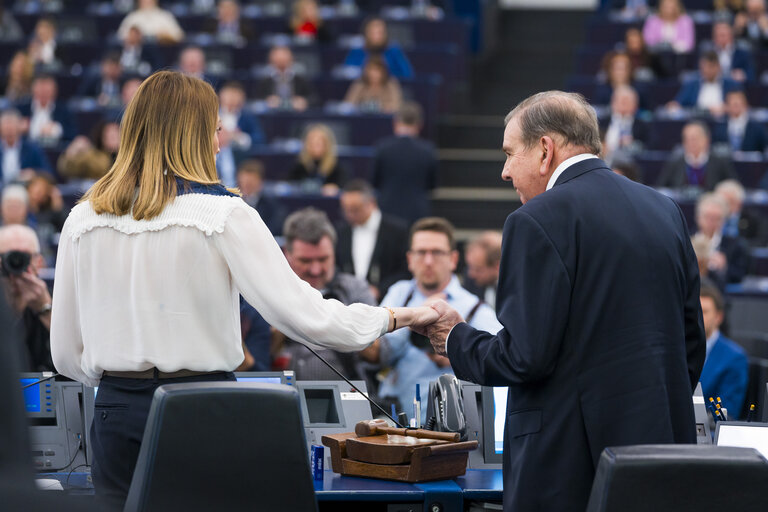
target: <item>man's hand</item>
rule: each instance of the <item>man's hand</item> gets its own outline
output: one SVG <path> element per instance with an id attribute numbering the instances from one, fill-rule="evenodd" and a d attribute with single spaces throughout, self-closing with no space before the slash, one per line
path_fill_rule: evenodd
<path id="1" fill-rule="evenodd" d="M 440 317 L 436 322 L 426 327 L 424 334 L 429 337 L 431 343 L 435 351 L 438 355 L 446 355 L 446 339 L 452 328 L 457 324 L 465 321 L 463 317 L 454 309 L 443 300 L 432 303 L 431 307 L 439 313 Z"/>
<path id="2" fill-rule="evenodd" d="M 51 298 L 46 283 L 32 272 L 26 271 L 22 274 L 17 276 L 11 276 L 10 279 L 14 305 L 18 312 L 28 308 L 35 312 L 39 311 L 46 305 L 51 303 Z"/>

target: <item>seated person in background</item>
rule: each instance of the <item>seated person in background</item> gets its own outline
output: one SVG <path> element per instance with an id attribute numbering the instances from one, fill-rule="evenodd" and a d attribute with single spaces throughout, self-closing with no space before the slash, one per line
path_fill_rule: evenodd
<path id="1" fill-rule="evenodd" d="M 34 64 L 28 54 L 24 50 L 16 52 L 8 65 L 3 89 L 4 93 L 3 95 L 8 101 L 18 103 L 28 101 L 31 95 L 31 85 L 34 75 Z"/>
<path id="2" fill-rule="evenodd" d="M 4 187 L 2 191 L 2 198 L 0 201 L 0 225 L 5 226 L 18 224 L 26 226 L 29 220 L 28 215 L 29 210 L 28 201 L 28 194 L 25 187 L 19 184 L 12 184 Z"/>
<path id="3" fill-rule="evenodd" d="M 346 66 L 362 67 L 366 60 L 375 55 L 381 56 L 388 66 L 390 75 L 400 79 L 413 77 L 413 71 L 410 63 L 398 45 L 389 43 L 386 22 L 381 17 L 373 17 L 366 20 L 363 25 L 364 47 L 351 49 L 344 62 Z"/>
<path id="4" fill-rule="evenodd" d="M 725 110 L 727 116 L 725 120 L 716 123 L 713 130 L 713 142 L 727 143 L 731 151 L 758 151 L 763 152 L 768 146 L 768 135 L 762 123 L 750 119 L 750 110 L 745 93 L 739 89 L 727 93 L 726 97 Z"/>
<path id="5" fill-rule="evenodd" d="M 421 305 L 438 298 L 443 299 L 460 312 L 467 322 L 474 327 L 494 333 L 502 329 L 493 310 L 480 299 L 462 287 L 454 273 L 458 260 L 453 226 L 445 219 L 437 217 L 419 219 L 411 228 L 410 248 L 407 254 L 408 266 L 415 278 L 394 283 L 380 304 L 386 307 L 397 307 L 405 305 Z M 430 380 L 436 380 L 440 375 L 452 372 L 448 358 L 434 353 L 428 339 L 412 331 L 403 329 L 383 337 L 360 354 L 371 362 L 378 362 L 387 370 L 379 389 L 379 396 L 395 399 L 399 402 L 399 411 L 411 412 L 409 407 L 415 396 L 416 383 L 420 384 L 422 407 L 421 423 L 426 423 L 426 407 Z"/>
<path id="6" fill-rule="evenodd" d="M 179 61 L 178 70 L 187 75 L 206 81 L 216 89 L 217 79 L 207 73 L 207 66 L 206 57 L 203 49 L 198 46 L 188 46 L 182 50 L 179 56 Z"/>
<path id="7" fill-rule="evenodd" d="M 352 83 L 343 101 L 355 105 L 360 111 L 394 113 L 399 109 L 402 103 L 402 92 L 398 81 L 394 77 L 390 77 L 386 63 L 379 56 L 373 56 L 367 60 L 363 68 L 361 77 Z"/>
<path id="8" fill-rule="evenodd" d="M 740 12 L 735 16 L 734 23 L 734 31 L 736 36 L 749 42 L 757 49 L 768 45 L 768 15 L 766 12 L 765 0 L 745 0 L 745 10 Z"/>
<path id="9" fill-rule="evenodd" d="M 718 273 L 711 272 L 709 268 L 710 259 L 713 255 L 714 251 L 712 250 L 709 238 L 701 233 L 698 233 L 691 237 L 691 241 L 692 247 L 696 256 L 702 285 L 707 284 L 715 287 L 722 292 L 724 292 L 726 284 L 723 277 Z"/>
<path id="10" fill-rule="evenodd" d="M 744 410 L 749 371 L 747 354 L 742 347 L 735 342 L 722 335 L 719 329 L 724 320 L 725 306 L 723 297 L 718 289 L 711 285 L 702 284 L 700 292 L 700 298 L 706 338 L 706 360 L 700 377 L 705 403 L 711 397 L 715 398 L 720 397 L 723 405 L 727 410 L 728 420 L 737 420 L 741 418 Z"/>
<path id="11" fill-rule="evenodd" d="M 485 231 L 471 240 L 465 248 L 465 256 L 467 279 L 464 286 L 495 310 L 496 304 L 496 293 L 499 276 L 502 242 L 502 233 L 497 231 Z"/>
<path id="12" fill-rule="evenodd" d="M 694 108 L 707 111 L 714 116 L 720 116 L 724 110 L 725 97 L 728 92 L 739 89 L 738 83 L 722 74 L 718 55 L 712 51 L 702 54 L 699 60 L 699 72 L 697 77 L 683 83 L 678 93 L 673 101 L 667 104 L 667 108 L 674 110 L 682 107 L 687 108 Z"/>
<path id="13" fill-rule="evenodd" d="M 24 346 L 19 348 L 19 352 L 22 356 L 22 370 L 30 372 L 54 371 L 50 350 L 51 297 L 46 284 L 38 275 L 44 264 L 37 236 L 30 227 L 18 225 L 0 227 L 0 260 L 4 259 L 11 250 L 25 253 L 29 258 L 28 263 L 21 274 L 7 275 L 3 272 L 1 278 L 4 286 L 0 286 L 0 294 L 4 288 L 12 309 L 19 315 L 19 321 L 24 333 Z M 3 267 L 7 266 L 7 262 L 3 262 Z"/>
<path id="14" fill-rule="evenodd" d="M 638 97 L 636 92 L 632 87 L 623 85 L 616 88 L 613 93 L 610 106 L 610 117 L 602 120 L 600 128 L 605 131 L 604 142 L 604 151 L 611 154 L 619 151 L 628 154 L 634 154 L 640 151 L 648 139 L 648 124 L 638 119 Z"/>
<path id="15" fill-rule="evenodd" d="M 320 16 L 319 8 L 316 0 L 296 0 L 293 4 L 293 12 L 289 23 L 288 32 L 300 39 L 324 43 L 331 42 L 333 38 L 332 34 L 325 24 Z"/>
<path id="16" fill-rule="evenodd" d="M 143 80 L 143 79 L 137 76 L 126 77 L 122 84 L 120 93 L 121 103 L 119 107 L 116 107 L 105 109 L 103 119 L 112 122 L 120 122 L 126 107 L 136 93 Z"/>
<path id="17" fill-rule="evenodd" d="M 120 105 L 121 101 L 120 93 L 122 73 L 122 66 L 120 62 L 120 56 L 117 54 L 110 54 L 102 59 L 98 73 L 91 74 L 82 81 L 77 92 L 77 96 L 83 96 L 97 99 L 97 103 L 101 106 L 112 107 Z"/>
<path id="18" fill-rule="evenodd" d="M 73 115 L 64 102 L 57 102 L 58 88 L 56 80 L 51 75 L 39 75 L 32 81 L 32 100 L 25 104 L 19 105 L 19 110 L 22 116 L 28 119 L 28 134 L 31 139 L 43 145 L 50 146 L 56 145 L 60 141 L 70 142 L 78 133 Z"/>
<path id="19" fill-rule="evenodd" d="M 303 76 L 297 72 L 294 66 L 293 54 L 290 48 L 286 46 L 274 46 L 269 53 L 269 64 L 266 76 L 260 80 L 257 86 L 257 98 L 265 100 L 268 107 L 275 108 L 290 109 L 300 111 L 306 110 L 309 105 L 312 94 L 311 86 Z"/>
<path id="20" fill-rule="evenodd" d="M 695 43 L 695 29 L 693 21 L 685 12 L 681 0 L 660 0 L 657 14 L 651 15 L 647 18 L 643 27 L 643 35 L 646 45 L 654 51 L 668 49 L 678 53 L 687 53 L 693 50 Z"/>
<path id="21" fill-rule="evenodd" d="M 130 27 L 136 26 L 145 37 L 155 40 L 160 43 L 180 43 L 184 38 L 185 34 L 173 14 L 169 11 L 159 8 L 157 0 L 137 0 L 137 9 L 128 14 L 122 21 L 118 29 L 118 36 L 122 41 L 126 38 Z"/>
<path id="22" fill-rule="evenodd" d="M 23 123 L 21 115 L 17 110 L 9 109 L 0 113 L 0 186 L 19 180 L 27 179 L 37 170 L 51 171 L 47 158 L 38 145 L 23 135 Z"/>
<path id="23" fill-rule="evenodd" d="M 101 121 L 93 128 L 90 139 L 84 136 L 77 136 L 61 155 L 57 163 L 57 168 L 61 176 L 74 180 L 94 181 L 104 176 L 114 163 L 119 146 L 120 138 L 119 125 L 114 122 Z"/>
<path id="24" fill-rule="evenodd" d="M 382 213 L 378 206 L 373 188 L 365 181 L 358 179 L 346 183 L 340 198 L 340 204 L 345 222 L 338 225 L 338 239 L 336 250 L 338 267 L 344 272 L 353 274 L 358 278 L 367 281 L 376 300 L 380 300 L 394 282 L 410 277 L 406 259 L 408 244 L 408 227 L 401 219 Z"/>
<path id="25" fill-rule="evenodd" d="M 725 157 L 716 155 L 710 152 L 710 134 L 708 126 L 703 121 L 691 121 L 686 124 L 682 131 L 682 153 L 676 151 L 664 165 L 656 186 L 674 188 L 694 186 L 709 190 L 713 190 L 717 183 L 727 179 L 735 179 L 736 175 L 731 160 Z"/>
<path id="26" fill-rule="evenodd" d="M 205 31 L 215 37 L 218 42 L 226 44 L 243 44 L 255 38 L 255 33 L 249 23 L 241 18 L 239 3 L 235 0 L 220 0 L 217 9 L 217 16 L 208 20 L 205 25 Z"/>
<path id="27" fill-rule="evenodd" d="M 611 170 L 615 173 L 636 182 L 643 183 L 642 175 L 636 164 L 630 160 L 617 159 L 611 162 Z"/>
<path id="28" fill-rule="evenodd" d="M 648 51 L 640 29 L 633 27 L 629 27 L 625 33 L 623 50 L 630 59 L 631 69 L 636 72 L 639 70 L 646 70 L 647 73 L 652 73 L 653 65 L 652 57 Z"/>
<path id="29" fill-rule="evenodd" d="M 122 41 L 122 45 L 119 49 L 121 66 L 125 72 L 138 74 L 142 76 L 148 76 L 152 70 L 161 68 L 161 60 L 158 54 L 150 47 L 144 44 L 143 36 L 139 27 L 132 25 L 127 30 L 126 35 Z"/>
<path id="30" fill-rule="evenodd" d="M 710 247 L 710 252 L 708 266 L 710 275 L 714 274 L 720 277 L 722 282 L 728 284 L 740 282 L 746 274 L 749 266 L 749 247 L 746 241 L 738 235 L 723 234 L 723 227 L 728 214 L 728 206 L 722 198 L 713 193 L 702 194 L 696 205 L 696 221 L 698 232 L 708 239 Z"/>
<path id="31" fill-rule="evenodd" d="M 238 82 L 227 82 L 221 88 L 219 92 L 221 125 L 223 131 L 229 132 L 229 137 L 234 148 L 241 151 L 248 151 L 251 147 L 260 145 L 266 142 L 261 126 L 256 116 L 245 109 L 246 95 L 243 86 Z"/>
<path id="32" fill-rule="evenodd" d="M 321 292 L 324 298 L 338 300 L 343 304 L 362 303 L 372 305 L 376 303 L 368 288 L 367 283 L 349 274 L 336 271 L 334 247 L 336 240 L 336 233 L 326 214 L 319 210 L 309 207 L 293 213 L 286 219 L 283 232 L 285 240 L 284 249 L 287 261 L 295 273 L 315 289 Z M 338 376 L 304 347 L 278 333 L 276 345 L 276 355 L 273 365 L 278 370 L 295 370 L 297 380 L 337 380 Z M 358 370 L 357 354 L 353 353 L 342 353 L 327 348 L 317 351 L 350 379 L 359 379 L 363 376 Z"/>
<path id="33" fill-rule="evenodd" d="M 32 38 L 28 47 L 28 52 L 35 66 L 50 68 L 59 66 L 60 62 L 57 56 L 56 27 L 52 19 L 44 18 L 39 20 L 35 26 Z"/>
<path id="34" fill-rule="evenodd" d="M 303 145 L 297 161 L 290 173 L 288 179 L 293 182 L 299 182 L 302 187 L 309 191 L 321 191 L 326 195 L 335 195 L 345 183 L 347 174 L 338 161 L 336 139 L 334 133 L 326 124 L 315 124 L 307 127 L 303 140 Z"/>
<path id="35" fill-rule="evenodd" d="M 601 105 L 607 105 L 611 103 L 613 92 L 620 87 L 632 87 L 634 78 L 632 65 L 629 57 L 626 53 L 620 52 L 610 52 L 604 57 L 601 75 L 604 75 L 604 82 L 597 85 L 594 92 L 594 103 Z M 638 106 L 642 107 L 642 102 L 636 87 L 635 90 L 638 95 Z"/>
<path id="36" fill-rule="evenodd" d="M 643 26 L 643 37 L 647 46 L 653 51 L 670 49 L 676 53 L 687 53 L 691 51 L 696 43 L 696 34 L 691 17 L 687 15 L 680 0 L 660 0 L 658 13 L 647 17 Z"/>
<path id="37" fill-rule="evenodd" d="M 438 171 L 438 162 L 433 143 L 419 137 L 423 122 L 422 108 L 415 102 L 405 102 L 393 119 L 393 127 L 394 135 L 378 142 L 376 148 L 372 184 L 379 194 L 379 204 L 382 211 L 405 220 L 409 226 L 418 219 L 429 215 L 431 208 L 430 192 L 437 187 Z"/>
<path id="38" fill-rule="evenodd" d="M 274 198 L 262 193 L 264 182 L 264 167 L 261 161 L 254 159 L 242 161 L 237 170 L 237 186 L 240 190 L 243 200 L 258 211 L 260 216 L 273 235 L 277 236 L 281 234 L 286 212 L 282 204 Z"/>
<path id="39" fill-rule="evenodd" d="M 717 185 L 714 192 L 725 201 L 728 206 L 728 214 L 723 226 L 723 236 L 742 237 L 754 246 L 761 246 L 766 244 L 766 223 L 760 216 L 743 209 L 745 194 L 744 187 L 737 180 L 725 180 Z"/>
<path id="40" fill-rule="evenodd" d="M 721 19 L 715 22 L 712 27 L 712 40 L 703 42 L 701 46 L 702 53 L 709 51 L 714 51 L 718 56 L 722 73 L 725 75 L 738 82 L 752 81 L 756 78 L 753 61 L 752 54 L 748 46 L 744 45 L 738 45 L 734 39 L 733 29 L 729 22 Z"/>
<path id="41" fill-rule="evenodd" d="M 27 182 L 28 201 L 28 225 L 34 229 L 38 236 L 41 254 L 45 263 L 50 267 L 54 267 L 56 259 L 56 251 L 58 244 L 58 239 L 69 211 L 65 211 L 61 193 L 57 187 L 54 178 L 49 173 L 38 173 Z"/>

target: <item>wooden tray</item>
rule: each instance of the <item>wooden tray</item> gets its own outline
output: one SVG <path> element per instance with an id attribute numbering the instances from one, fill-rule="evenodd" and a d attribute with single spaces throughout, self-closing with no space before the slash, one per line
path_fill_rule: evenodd
<path id="1" fill-rule="evenodd" d="M 453 478 L 465 474 L 469 451 L 477 447 L 478 441 L 456 442 L 440 442 L 423 445 L 410 445 L 410 463 L 399 464 L 367 462 L 353 459 L 347 451 L 349 440 L 352 446 L 357 438 L 356 433 L 343 433 L 323 436 L 321 442 L 331 450 L 331 461 L 333 471 L 342 475 L 375 478 L 411 482 L 420 482 Z M 385 457 L 385 460 L 392 460 L 397 457 Z M 390 444 L 382 441 L 379 445 Z"/>
<path id="2" fill-rule="evenodd" d="M 413 451 L 419 447 L 440 445 L 450 443 L 445 441 L 385 434 L 365 437 L 355 437 L 346 439 L 346 451 L 349 458 L 362 462 L 381 464 L 408 464 L 411 460 Z"/>

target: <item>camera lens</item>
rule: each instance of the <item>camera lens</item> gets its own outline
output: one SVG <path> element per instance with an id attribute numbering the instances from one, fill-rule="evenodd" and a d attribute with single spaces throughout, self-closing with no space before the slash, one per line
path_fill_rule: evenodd
<path id="1" fill-rule="evenodd" d="M 23 251 L 10 251 L 1 255 L 0 256 L 1 260 L 0 260 L 2 268 L 2 274 L 6 276 L 23 274 L 30 264 L 31 258 L 31 254 Z"/>

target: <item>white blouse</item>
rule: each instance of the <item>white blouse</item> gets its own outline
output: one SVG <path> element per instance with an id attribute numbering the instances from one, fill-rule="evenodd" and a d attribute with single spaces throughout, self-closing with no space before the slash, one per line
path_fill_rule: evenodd
<path id="1" fill-rule="evenodd" d="M 237 197 L 193 193 L 179 196 L 152 220 L 137 221 L 129 215 L 96 214 L 89 203 L 81 203 L 72 210 L 63 228 L 57 258 L 51 328 L 51 351 L 57 372 L 91 386 L 97 385 L 103 371 L 141 371 L 154 367 L 166 373 L 184 369 L 198 371 L 231 371 L 242 362 L 239 293 L 260 312 L 267 322 L 289 337 L 310 345 L 351 352 L 364 348 L 388 330 L 389 314 L 386 309 L 357 304 L 346 306 L 335 300 L 323 300 L 321 293 L 295 275 L 258 213 Z"/>

